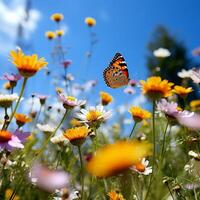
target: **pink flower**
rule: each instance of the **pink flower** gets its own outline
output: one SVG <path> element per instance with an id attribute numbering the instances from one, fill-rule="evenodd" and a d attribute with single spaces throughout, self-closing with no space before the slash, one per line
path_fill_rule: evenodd
<path id="1" fill-rule="evenodd" d="M 127 87 L 123 90 L 125 92 L 123 93 L 130 94 L 135 94 L 135 90 L 131 87 L 129 87 L 131 86 Z"/>
<path id="2" fill-rule="evenodd" d="M 135 87 L 136 86 L 138 82 L 135 80 L 131 79 L 128 84 L 132 87 Z"/>
<path id="3" fill-rule="evenodd" d="M 12 82 L 16 82 L 22 78 L 22 76 L 18 74 L 12 74 L 14 73 L 10 74 L 5 73 L 2 78 L 1 76 L 2 81 L 3 80 L 7 80 Z"/>
<path id="4" fill-rule="evenodd" d="M 49 192 L 55 192 L 56 189 L 61 189 L 65 187 L 69 187 L 70 182 L 70 178 L 69 174 L 63 171 L 59 170 L 52 170 L 38 163 L 34 163 L 31 169 L 29 176 L 29 180 L 36 185 L 42 189 Z"/>
<path id="5" fill-rule="evenodd" d="M 0 133 L 0 149 L 4 149 L 8 151 L 12 151 L 14 147 L 15 148 L 24 148 L 24 145 L 21 143 L 24 143 L 26 141 L 27 137 L 31 136 L 30 135 L 30 132 L 24 132 L 17 130 L 13 133 L 9 132 L 10 131 L 1 130 Z"/>
<path id="6" fill-rule="evenodd" d="M 69 67 L 70 64 L 71 66 L 72 62 L 71 60 L 66 60 L 62 62 L 61 61 L 61 65 L 65 68 Z"/>

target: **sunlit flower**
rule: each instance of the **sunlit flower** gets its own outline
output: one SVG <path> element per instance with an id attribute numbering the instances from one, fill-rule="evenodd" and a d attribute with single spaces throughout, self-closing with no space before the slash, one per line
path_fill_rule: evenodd
<path id="1" fill-rule="evenodd" d="M 22 76 L 27 78 L 32 76 L 39 70 L 44 67 L 48 64 L 43 57 L 38 59 L 37 53 L 30 56 L 31 55 L 26 55 L 20 50 L 18 51 L 12 51 L 11 50 L 10 55 L 12 59 L 12 63 L 18 68 L 19 72 Z"/>
<path id="2" fill-rule="evenodd" d="M 73 81 L 74 80 L 74 76 L 72 74 L 68 73 L 66 76 L 66 79 L 69 81 Z"/>
<path id="3" fill-rule="evenodd" d="M 196 110 L 200 109 L 200 100 L 192 100 L 190 103 L 190 108 L 191 106 L 192 110 Z"/>
<path id="4" fill-rule="evenodd" d="M 56 90 L 56 93 L 63 93 L 63 88 L 59 87 L 58 87 L 54 90 Z"/>
<path id="5" fill-rule="evenodd" d="M 80 126 L 82 127 L 77 127 L 69 129 L 68 129 L 63 133 L 64 137 L 65 137 L 74 145 L 78 146 L 82 144 L 83 143 L 90 132 L 91 130 L 89 129 L 85 126 Z"/>
<path id="6" fill-rule="evenodd" d="M 100 92 L 101 104 L 105 106 L 112 102 L 113 100 L 113 98 L 109 93 L 105 92 L 101 91 L 103 92 Z"/>
<path id="7" fill-rule="evenodd" d="M 70 177 L 66 172 L 59 170 L 52 170 L 38 163 L 34 163 L 31 169 L 29 177 L 29 180 L 40 188 L 49 192 L 55 192 L 56 189 L 61 189 L 65 187 L 69 188 L 70 181 Z"/>
<path id="8" fill-rule="evenodd" d="M 156 57 L 161 58 L 165 58 L 170 56 L 171 54 L 168 49 L 163 48 L 159 48 L 159 49 L 153 51 L 153 55 Z"/>
<path id="9" fill-rule="evenodd" d="M 1 79 L 9 81 L 11 88 L 13 88 L 17 85 L 17 81 L 21 79 L 22 78 L 20 74 L 12 74 L 14 73 L 9 74 L 5 73 L 3 76 L 2 78 L 1 76 Z"/>
<path id="10" fill-rule="evenodd" d="M 131 114 L 135 122 L 139 122 L 145 119 L 147 119 L 151 117 L 151 113 L 146 110 L 143 109 L 139 107 L 133 106 L 132 106 L 129 111 Z"/>
<path id="11" fill-rule="evenodd" d="M 72 119 L 71 119 L 70 123 L 73 127 L 82 126 L 82 124 L 78 119 L 74 118 Z"/>
<path id="12" fill-rule="evenodd" d="M 162 80 L 161 77 L 155 76 L 148 78 L 147 81 L 142 80 L 140 81 L 142 86 L 142 90 L 143 94 L 147 95 L 149 98 L 155 100 L 159 99 L 163 97 L 167 97 L 172 95 L 172 88 L 171 88 L 174 84 L 166 80 Z"/>
<path id="13" fill-rule="evenodd" d="M 152 172 L 152 167 L 148 167 L 149 163 L 149 161 L 144 158 L 141 160 L 142 161 L 135 164 L 131 167 L 131 169 L 140 174 L 147 175 L 151 174 Z"/>
<path id="14" fill-rule="evenodd" d="M 64 15 L 60 13 L 55 13 L 51 15 L 51 20 L 56 21 L 54 22 L 59 22 L 63 20 L 64 19 Z"/>
<path id="15" fill-rule="evenodd" d="M 107 145 L 99 149 L 89 162 L 88 161 L 87 168 L 88 172 L 95 176 L 100 177 L 106 177 L 110 176 L 115 175 L 128 169 L 135 164 L 141 159 L 151 154 L 151 146 L 150 144 L 146 142 L 132 141 L 119 141 L 115 143 Z"/>
<path id="16" fill-rule="evenodd" d="M 125 200 L 122 194 L 118 192 L 114 191 L 110 191 L 108 194 L 109 198 L 109 200 Z"/>
<path id="17" fill-rule="evenodd" d="M 38 124 L 36 125 L 39 130 L 47 134 L 51 133 L 56 129 L 48 124 Z"/>
<path id="18" fill-rule="evenodd" d="M 45 32 L 46 39 L 47 38 L 50 40 L 54 39 L 56 36 L 55 32 L 52 31 L 49 31 Z"/>
<path id="19" fill-rule="evenodd" d="M 84 123 L 88 124 L 90 127 L 94 127 L 98 128 L 102 122 L 106 121 L 107 119 L 111 117 L 112 113 L 111 111 L 105 111 L 103 106 L 97 106 L 95 107 L 89 107 L 89 109 L 88 110 L 84 109 L 82 109 L 81 108 L 80 113 L 77 114 L 77 118 L 80 119 L 81 122 Z"/>
<path id="20" fill-rule="evenodd" d="M 58 37 L 62 37 L 65 33 L 64 30 L 60 29 L 61 30 L 56 30 L 56 34 Z"/>
<path id="21" fill-rule="evenodd" d="M 182 71 L 177 73 L 177 75 L 181 78 L 190 78 L 192 73 L 192 70 L 188 70 L 182 69 Z"/>
<path id="22" fill-rule="evenodd" d="M 136 91 L 131 87 L 129 86 L 127 87 L 122 91 L 126 94 L 135 94 Z"/>
<path id="23" fill-rule="evenodd" d="M 66 60 L 62 62 L 61 61 L 61 65 L 65 68 L 68 68 L 72 63 L 72 61 L 70 60 Z"/>
<path id="24" fill-rule="evenodd" d="M 63 103 L 63 107 L 66 109 L 72 109 L 77 106 L 81 106 L 85 104 L 87 102 L 83 100 L 79 100 L 74 97 L 70 96 L 66 96 L 62 93 L 58 93 L 59 98 L 62 102 Z"/>
<path id="25" fill-rule="evenodd" d="M 193 49 L 192 52 L 193 56 L 200 56 L 200 47 Z"/>
<path id="26" fill-rule="evenodd" d="M 28 132 L 22 132 L 18 130 L 16 130 L 16 131 L 12 133 L 8 131 L 2 130 L 0 132 L 0 149 L 1 149 L 5 150 L 4 149 L 8 151 L 12 151 L 13 148 L 24 148 L 24 145 L 22 143 L 26 141 L 26 140 L 30 135 L 30 133 Z"/>
<path id="27" fill-rule="evenodd" d="M 24 114 L 19 113 L 15 113 L 14 118 L 15 116 L 16 122 L 16 124 L 20 127 L 27 123 L 33 122 L 32 121 L 32 119 L 26 115 Z"/>
<path id="28" fill-rule="evenodd" d="M 194 68 L 191 73 L 191 76 L 190 77 L 194 83 L 199 84 L 200 84 L 200 68 Z"/>
<path id="29" fill-rule="evenodd" d="M 51 138 L 50 141 L 54 144 L 62 144 L 66 141 L 66 137 L 62 134 L 58 135 L 57 135 Z"/>
<path id="30" fill-rule="evenodd" d="M 197 153 L 191 150 L 192 151 L 187 152 L 189 153 L 187 154 L 195 159 L 200 161 L 200 153 Z"/>
<path id="31" fill-rule="evenodd" d="M 95 19 L 91 17 L 87 17 L 86 19 L 85 17 L 85 23 L 90 27 L 97 25 L 96 24 L 96 20 Z"/>
<path id="32" fill-rule="evenodd" d="M 15 92 L 14 94 L 0 94 L 0 107 L 2 107 L 7 108 L 11 106 L 13 102 L 18 100 L 19 97 L 18 96 Z"/>
<path id="33" fill-rule="evenodd" d="M 175 87 L 174 85 L 174 90 L 172 91 L 182 97 L 186 97 L 187 95 L 193 91 L 193 89 L 191 87 L 187 88 L 177 85 Z"/>

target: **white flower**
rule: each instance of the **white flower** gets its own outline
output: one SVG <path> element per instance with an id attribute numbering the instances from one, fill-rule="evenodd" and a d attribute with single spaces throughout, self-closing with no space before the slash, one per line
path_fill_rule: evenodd
<path id="1" fill-rule="evenodd" d="M 38 124 L 36 125 L 39 130 L 45 133 L 50 133 L 54 131 L 56 129 L 48 124 L 42 124 L 44 125 L 40 124 Z"/>
<path id="2" fill-rule="evenodd" d="M 163 48 L 159 48 L 159 49 L 153 51 L 153 55 L 156 57 L 162 58 L 169 57 L 171 54 L 168 49 Z"/>
<path id="3" fill-rule="evenodd" d="M 188 152 L 188 155 L 196 159 L 200 160 L 200 154 L 197 153 L 191 150 L 191 151 Z"/>
<path id="4" fill-rule="evenodd" d="M 193 68 L 195 69 L 191 70 L 191 74 L 190 78 L 192 79 L 194 83 L 199 84 L 200 84 L 200 68 L 197 69 Z"/>
<path id="5" fill-rule="evenodd" d="M 188 70 L 182 69 L 182 71 L 177 73 L 177 75 L 181 78 L 190 78 L 192 73 L 192 70 Z"/>
<path id="6" fill-rule="evenodd" d="M 147 175 L 151 174 L 152 172 L 152 167 L 150 167 L 152 166 L 148 167 L 149 162 L 147 159 L 146 161 L 144 157 L 139 164 L 138 162 L 138 164 L 131 167 L 132 170 L 140 174 Z"/>
<path id="7" fill-rule="evenodd" d="M 103 106 L 99 105 L 100 106 L 93 107 L 89 107 L 89 109 L 88 110 L 84 109 L 81 109 L 80 112 L 82 113 L 78 113 L 77 116 L 80 120 L 82 123 L 86 123 L 88 124 L 98 122 L 103 122 L 110 118 L 112 114 L 112 112 L 110 111 L 105 111 Z"/>
<path id="8" fill-rule="evenodd" d="M 13 101 L 17 101 L 19 97 L 18 96 L 15 92 L 14 94 L 0 94 L 0 106 L 3 107 L 10 107 Z"/>
<path id="9" fill-rule="evenodd" d="M 65 137 L 64 138 L 63 134 L 60 134 L 60 135 L 52 137 L 50 140 L 53 144 L 65 143 L 63 142 L 67 141 Z"/>

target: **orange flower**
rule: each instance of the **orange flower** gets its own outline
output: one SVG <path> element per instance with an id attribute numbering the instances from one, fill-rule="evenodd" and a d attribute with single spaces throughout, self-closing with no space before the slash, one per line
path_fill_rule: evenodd
<path id="1" fill-rule="evenodd" d="M 66 130 L 63 134 L 65 138 L 66 137 L 73 145 L 78 146 L 82 144 L 84 142 L 90 131 L 90 129 L 89 129 L 85 126 L 80 126 L 82 127 L 77 127 Z"/>
<path id="2" fill-rule="evenodd" d="M 172 95 L 172 88 L 171 88 L 174 84 L 166 80 L 162 80 L 161 77 L 155 76 L 148 78 L 147 81 L 141 80 L 140 82 L 142 86 L 142 93 L 146 95 L 151 99 L 153 100 L 157 100 L 163 97 L 167 97 Z"/>
<path id="3" fill-rule="evenodd" d="M 135 122 L 139 122 L 145 119 L 147 119 L 151 117 L 151 113 L 146 110 L 143 109 L 139 107 L 132 106 L 129 111 L 131 114 Z"/>
<path id="4" fill-rule="evenodd" d="M 32 119 L 26 115 L 24 114 L 18 113 L 17 112 L 14 116 L 16 120 L 17 125 L 20 127 L 27 123 L 32 122 Z"/>
<path id="5" fill-rule="evenodd" d="M 60 13 L 55 13 L 51 15 L 51 20 L 52 20 L 58 23 L 64 19 L 64 15 Z"/>
<path id="6" fill-rule="evenodd" d="M 114 191 L 112 191 L 108 193 L 109 199 L 110 200 L 125 200 L 122 194 L 118 192 Z"/>
<path id="7" fill-rule="evenodd" d="M 12 135 L 9 131 L 1 130 L 0 133 L 0 142 L 6 142 L 10 140 L 12 136 Z"/>
<path id="8" fill-rule="evenodd" d="M 9 83 L 11 82 L 6 82 L 5 84 L 4 82 L 3 88 L 7 90 L 11 90 L 13 88 L 11 84 Z"/>
<path id="9" fill-rule="evenodd" d="M 112 102 L 113 99 L 111 95 L 108 93 L 102 91 L 103 92 L 100 92 L 101 101 L 102 105 L 105 105 L 103 106 L 107 105 Z"/>
<path id="10" fill-rule="evenodd" d="M 97 25 L 96 24 L 96 20 L 95 19 L 91 17 L 87 17 L 86 19 L 85 17 L 85 23 L 90 27 Z"/>
<path id="11" fill-rule="evenodd" d="M 187 88 L 180 86 L 176 85 L 174 88 L 173 92 L 174 90 L 174 94 L 175 93 L 184 98 L 185 97 L 194 90 L 193 89 L 191 87 Z"/>
<path id="12" fill-rule="evenodd" d="M 42 58 L 38 59 L 38 56 L 35 54 L 31 55 L 24 55 L 22 51 L 20 50 L 18 51 L 12 51 L 11 50 L 10 55 L 12 59 L 12 63 L 18 68 L 19 72 L 22 76 L 27 78 L 32 76 L 39 70 L 48 64 L 45 60 L 46 59 Z"/>
<path id="13" fill-rule="evenodd" d="M 151 154 L 151 146 L 150 144 L 146 142 L 132 141 L 119 141 L 115 143 L 107 145 L 104 147 L 98 150 L 96 153 L 88 163 L 87 168 L 88 172 L 95 176 L 100 177 L 106 177 L 114 175 L 128 169 L 144 157 Z"/>
<path id="14" fill-rule="evenodd" d="M 56 34 L 52 31 L 47 31 L 45 34 L 46 37 L 50 40 L 54 39 L 56 36 Z"/>

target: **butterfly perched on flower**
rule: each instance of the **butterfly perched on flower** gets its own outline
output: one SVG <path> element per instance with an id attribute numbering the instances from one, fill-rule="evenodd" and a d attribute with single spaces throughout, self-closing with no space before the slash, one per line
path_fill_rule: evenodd
<path id="1" fill-rule="evenodd" d="M 109 87 L 114 88 L 118 88 L 123 86 L 128 85 L 129 79 L 129 75 L 127 65 L 124 58 L 120 53 L 116 53 L 113 59 L 110 63 L 108 67 L 104 70 L 103 75 L 105 82 Z"/>

